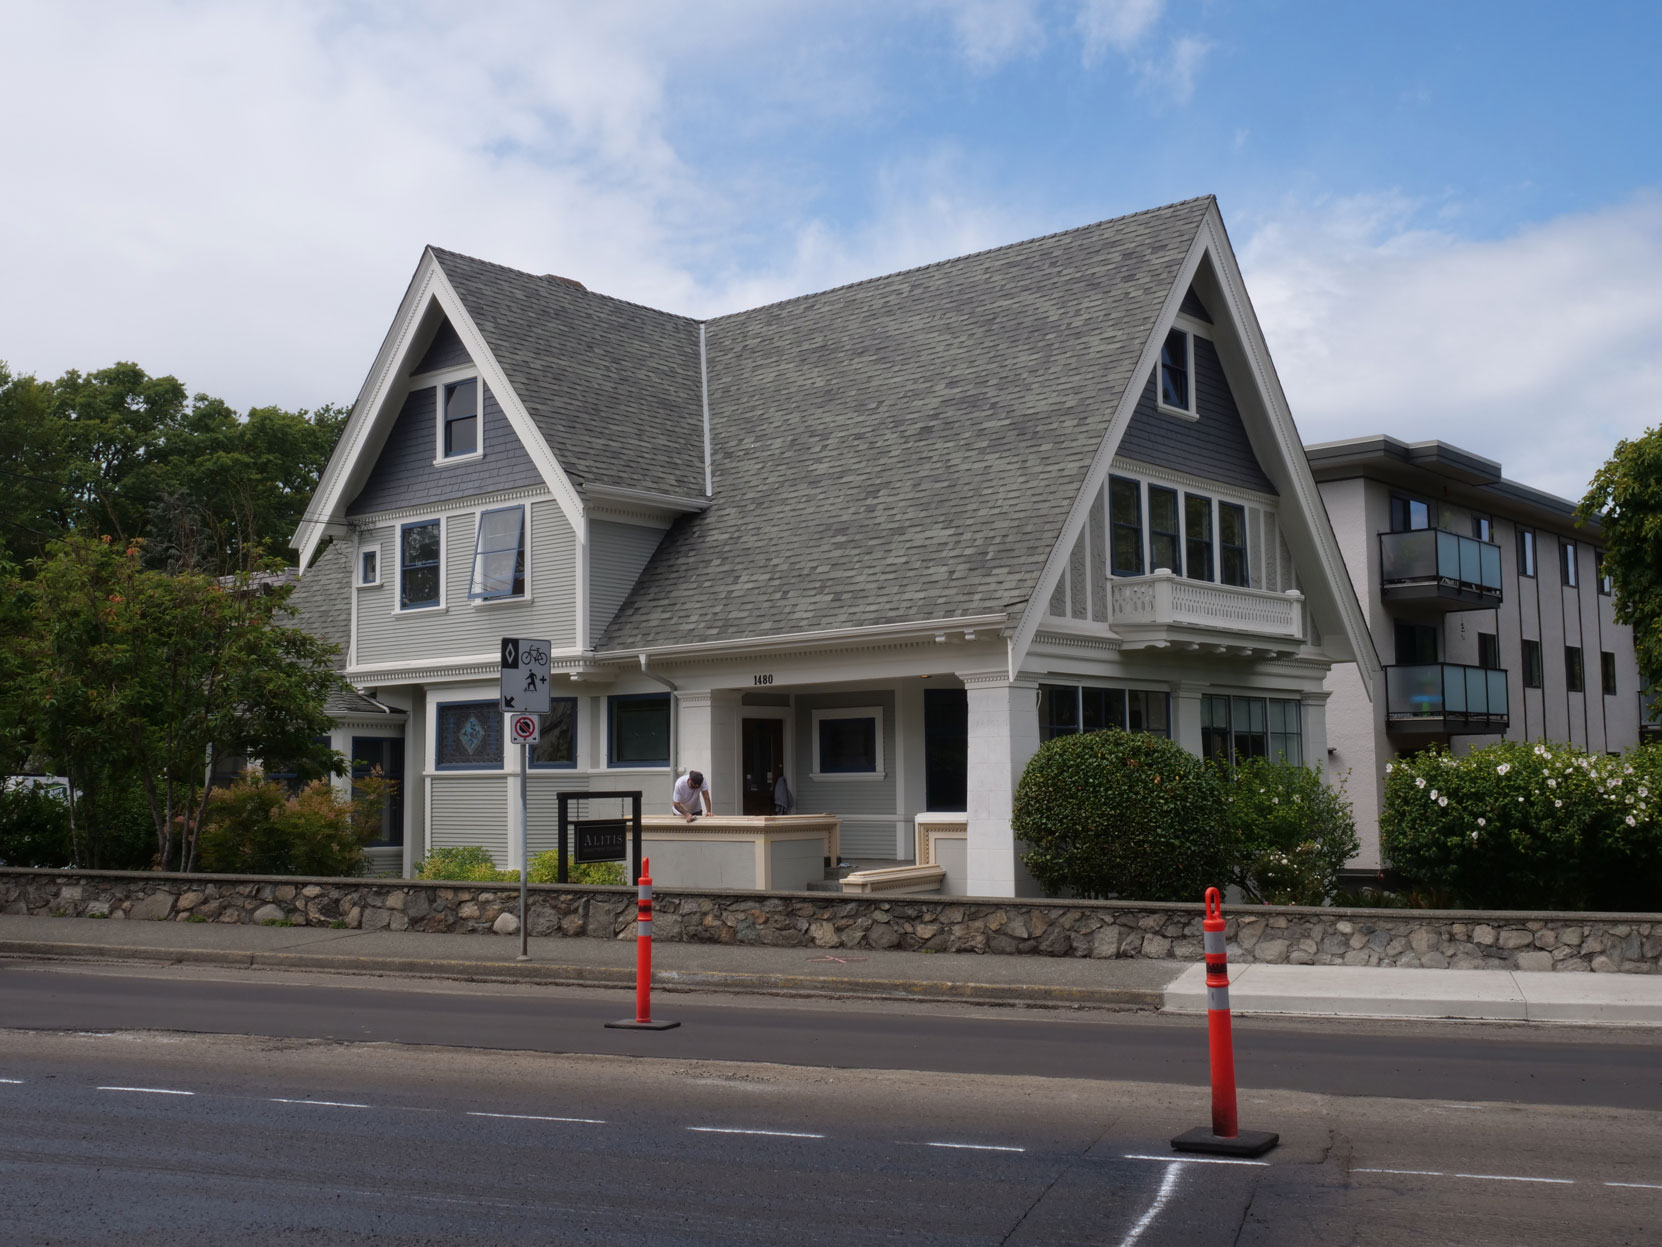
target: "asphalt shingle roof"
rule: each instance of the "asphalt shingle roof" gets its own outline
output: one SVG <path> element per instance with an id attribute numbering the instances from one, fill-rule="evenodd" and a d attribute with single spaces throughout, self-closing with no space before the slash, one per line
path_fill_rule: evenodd
<path id="1" fill-rule="evenodd" d="M 704 492 L 702 405 L 697 321 L 584 290 L 552 276 L 537 276 L 442 249 L 430 249 L 555 456 L 579 489 L 590 483 L 701 497 Z"/>
<path id="2" fill-rule="evenodd" d="M 1123 392 L 1197 229 L 1213 201 L 1208 196 L 712 320 L 707 327 L 714 500 L 708 511 L 676 522 L 607 630 L 600 650 L 632 649 L 996 613 L 1021 606 L 1034 587 Z"/>

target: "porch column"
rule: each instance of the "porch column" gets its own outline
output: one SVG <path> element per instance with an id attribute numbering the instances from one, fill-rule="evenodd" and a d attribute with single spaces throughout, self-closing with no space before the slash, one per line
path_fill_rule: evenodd
<path id="1" fill-rule="evenodd" d="M 739 748 L 740 691 L 728 689 L 682 691 L 675 694 L 677 713 L 676 761 L 674 766 L 677 776 L 695 768 L 704 774 L 711 793 L 713 813 L 738 814 L 742 812 Z"/>
<path id="2" fill-rule="evenodd" d="M 1173 715 L 1173 739 L 1187 751 L 1197 756 L 1203 756 L 1202 725 L 1202 696 L 1208 691 L 1209 685 L 1184 681 L 1172 685 Z"/>
<path id="3" fill-rule="evenodd" d="M 1305 766 L 1315 767 L 1325 782 L 1331 782 L 1331 778 L 1327 747 L 1326 705 L 1331 694 L 1325 690 L 1305 691 L 1301 696 L 1301 725 Z"/>
<path id="4" fill-rule="evenodd" d="M 1009 897 L 1036 891 L 1018 857 L 1018 847 L 1011 828 L 1012 801 L 1024 767 L 1038 748 L 1037 682 L 1023 679 L 1010 680 L 1006 671 L 959 673 L 967 692 L 967 890 L 972 896 Z"/>

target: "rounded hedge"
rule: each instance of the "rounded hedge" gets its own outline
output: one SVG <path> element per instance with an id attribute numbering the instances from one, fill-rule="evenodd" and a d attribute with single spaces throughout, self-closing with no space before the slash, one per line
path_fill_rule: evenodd
<path id="1" fill-rule="evenodd" d="M 1115 730 L 1059 737 L 1044 744 L 1029 762 L 1018 787 L 1011 822 L 1016 835 L 1029 846 L 1021 859 L 1041 885 L 1052 894 L 1067 892 L 1083 898 L 1159 901 L 1199 901 L 1208 887 L 1227 883 L 1230 861 L 1217 783 L 1202 761 L 1171 740 L 1146 734 Z"/>

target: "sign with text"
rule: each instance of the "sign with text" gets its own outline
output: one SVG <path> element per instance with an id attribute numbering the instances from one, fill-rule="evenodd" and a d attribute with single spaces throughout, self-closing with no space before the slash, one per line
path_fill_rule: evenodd
<path id="1" fill-rule="evenodd" d="M 501 709 L 506 714 L 546 714 L 551 710 L 550 676 L 551 644 L 546 640 L 529 638 L 503 638 L 501 643 L 500 688 Z"/>
<path id="2" fill-rule="evenodd" d="M 540 716 L 536 714 L 521 714 L 509 714 L 508 732 L 510 741 L 516 744 L 534 744 L 540 740 Z"/>
<path id="3" fill-rule="evenodd" d="M 630 819 L 607 819 L 603 820 L 578 820 L 573 825 L 575 831 L 574 860 L 580 864 L 626 860 Z"/>

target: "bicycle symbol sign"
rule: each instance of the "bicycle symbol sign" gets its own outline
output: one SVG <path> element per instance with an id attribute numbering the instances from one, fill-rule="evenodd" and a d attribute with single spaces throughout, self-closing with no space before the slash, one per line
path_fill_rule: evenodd
<path id="1" fill-rule="evenodd" d="M 504 713 L 548 713 L 551 707 L 550 672 L 551 644 L 546 640 L 526 638 L 503 638 L 501 645 L 500 705 Z"/>

